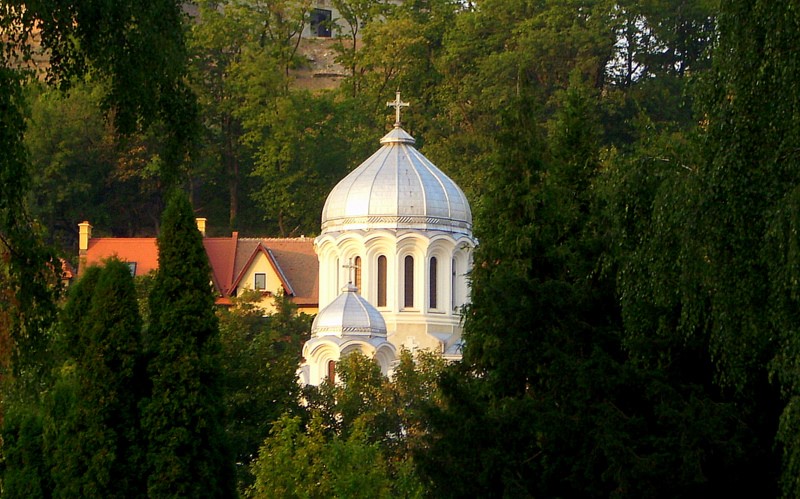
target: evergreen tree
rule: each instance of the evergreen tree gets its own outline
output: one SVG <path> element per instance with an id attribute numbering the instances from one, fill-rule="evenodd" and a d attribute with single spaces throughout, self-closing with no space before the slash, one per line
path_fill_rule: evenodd
<path id="1" fill-rule="evenodd" d="M 56 349 L 61 355 L 61 365 L 53 387 L 45 401 L 49 426 L 47 438 L 54 492 L 57 497 L 80 496 L 87 466 L 86 453 L 82 451 L 80 414 L 77 408 L 80 395 L 80 383 L 76 359 L 83 358 L 88 349 L 87 315 L 91 307 L 98 282 L 103 272 L 101 267 L 93 266 L 84 271 L 81 278 L 69 289 L 68 300 L 60 314 L 56 342 Z"/>
<path id="2" fill-rule="evenodd" d="M 83 279 L 75 287 L 61 317 L 62 341 L 67 344 L 66 351 L 69 355 L 62 367 L 48 401 L 50 425 L 49 443 L 55 496 L 142 497 L 144 490 L 141 479 L 143 450 L 140 436 L 138 406 L 143 394 L 145 382 L 141 362 L 141 324 L 133 281 L 128 265 L 117 260 L 109 260 L 104 267 L 87 270 Z"/>
<path id="3" fill-rule="evenodd" d="M 485 193 L 477 205 L 476 234 L 480 240 L 472 276 L 472 303 L 466 312 L 464 365 L 453 368 L 443 379 L 444 408 L 430 410 L 430 446 L 418 453 L 418 469 L 427 479 L 437 497 L 483 496 L 642 497 L 694 495 L 713 490 L 729 490 L 739 466 L 745 463 L 748 438 L 752 436 L 736 419 L 735 405 L 721 403 L 698 382 L 694 385 L 674 376 L 667 355 L 652 336 L 635 343 L 623 334 L 614 270 L 606 264 L 613 243 L 596 194 L 600 169 L 597 93 L 574 78 L 569 89 L 556 94 L 558 106 L 545 139 L 529 121 L 535 113 L 522 102 L 518 110 L 503 115 L 503 128 L 493 146 L 497 152 Z M 676 371 L 690 366 L 677 364 Z"/>
<path id="4" fill-rule="evenodd" d="M 31 404 L 25 405 L 18 402 L 13 405 L 9 405 L 4 415 L 3 428 L 3 457 L 2 468 L 3 476 L 2 487 L 3 497 L 17 499 L 32 499 L 51 497 L 52 487 L 48 470 L 48 458 L 43 451 L 43 443 L 44 421 L 39 407 Z"/>
<path id="5" fill-rule="evenodd" d="M 210 497 L 230 497 L 235 495 L 234 465 L 224 436 L 220 364 L 220 346 L 218 324 L 214 311 L 214 298 L 210 282 L 210 268 L 188 199 L 183 193 L 177 192 L 172 195 L 162 218 L 161 234 L 158 239 L 159 267 L 150 296 L 150 324 L 145 336 L 145 346 L 149 358 L 147 371 L 152 388 L 149 398 L 143 405 L 142 426 L 147 443 L 147 492 L 149 496 Z"/>
<path id="6" fill-rule="evenodd" d="M 518 496 L 564 496 L 584 494 L 590 482 L 602 496 L 606 486 L 585 468 L 604 465 L 597 454 L 581 457 L 578 435 L 597 425 L 589 408 L 615 378 L 614 364 L 607 351 L 607 329 L 613 322 L 613 303 L 604 311 L 594 295 L 601 280 L 593 273 L 592 254 L 584 249 L 580 237 L 587 225 L 587 211 L 579 206 L 593 171 L 590 156 L 576 161 L 563 151 L 556 161 L 546 162 L 544 133 L 536 124 L 535 96 L 517 98 L 515 109 L 501 114 L 501 130 L 491 147 L 496 151 L 484 194 L 476 204 L 476 235 L 482 243 L 476 251 L 472 276 L 472 303 L 466 311 L 464 365 L 443 379 L 444 409 L 431 411 L 430 450 L 419 455 L 418 470 L 430 481 L 434 495 L 458 497 L 474 494 L 485 497 Z M 591 137 L 589 123 L 573 123 L 573 133 Z M 568 132 L 557 136 L 561 142 L 572 140 Z M 587 149 L 574 142 L 570 146 L 576 151 Z M 583 121 L 592 116 L 581 114 Z"/>

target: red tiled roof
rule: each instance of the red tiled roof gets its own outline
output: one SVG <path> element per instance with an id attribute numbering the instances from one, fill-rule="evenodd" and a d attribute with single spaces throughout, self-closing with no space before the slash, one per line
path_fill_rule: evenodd
<path id="1" fill-rule="evenodd" d="M 271 251 L 287 279 L 291 284 L 295 293 L 293 301 L 299 305 L 314 305 L 318 304 L 319 261 L 313 246 L 313 239 L 303 237 L 301 238 L 278 238 L 262 239 L 263 242 Z"/>
<path id="2" fill-rule="evenodd" d="M 232 300 L 228 297 L 224 296 L 220 297 L 218 297 L 215 302 L 216 306 L 217 305 L 228 307 L 232 306 L 233 304 Z"/>
<path id="3" fill-rule="evenodd" d="M 236 253 L 238 233 L 234 232 L 231 238 L 204 238 L 203 243 L 208 256 L 212 271 L 215 284 L 222 295 L 227 296 L 230 294 L 234 277 L 234 260 Z"/>
<path id="4" fill-rule="evenodd" d="M 287 293 L 294 293 L 292 299 L 298 305 L 318 305 L 318 260 L 313 247 L 313 238 L 239 238 L 235 231 L 230 238 L 204 238 L 203 241 L 212 270 L 214 283 L 223 299 L 229 297 L 233 292 L 238 280 L 253 260 L 257 252 L 264 252 L 281 278 Z M 100 264 L 103 260 L 113 256 L 127 262 L 136 262 L 135 275 L 143 275 L 158 268 L 158 252 L 155 238 L 90 238 L 85 262 L 87 266 Z"/>
<path id="5" fill-rule="evenodd" d="M 86 258 L 86 266 L 99 265 L 104 260 L 115 256 L 121 260 L 130 263 L 136 262 L 135 276 L 144 275 L 158 268 L 158 252 L 155 238 L 95 238 L 89 240 Z M 83 267 L 78 271 L 83 272 Z"/>

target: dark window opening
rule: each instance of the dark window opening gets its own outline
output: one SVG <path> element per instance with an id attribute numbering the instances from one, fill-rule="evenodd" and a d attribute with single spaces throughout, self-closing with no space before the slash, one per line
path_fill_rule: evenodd
<path id="1" fill-rule="evenodd" d="M 387 303 L 387 260 L 385 256 L 382 255 L 378 257 L 378 271 L 377 282 L 378 292 L 377 303 L 378 307 L 386 307 Z"/>
<path id="2" fill-rule="evenodd" d="M 437 257 L 432 257 L 430 261 L 429 274 L 429 306 L 432 310 L 437 308 Z"/>
<path id="3" fill-rule="evenodd" d="M 319 37 L 331 37 L 331 28 L 332 10 L 314 8 L 310 15 L 310 27 L 313 35 Z"/>
<path id="4" fill-rule="evenodd" d="M 354 260 L 354 275 L 355 273 L 354 284 L 360 294 L 361 288 L 362 283 L 361 276 L 361 258 L 357 256 Z"/>
<path id="5" fill-rule="evenodd" d="M 327 379 L 331 381 L 331 382 L 335 382 L 335 366 L 336 362 L 333 360 L 329 360 L 327 366 Z"/>
<path id="6" fill-rule="evenodd" d="M 410 308 L 414 306 L 414 259 L 411 255 L 405 257 L 404 262 L 404 307 Z"/>
<path id="7" fill-rule="evenodd" d="M 451 284 L 450 288 L 451 298 L 451 308 L 455 313 L 456 303 L 456 261 L 454 257 L 451 261 Z"/>

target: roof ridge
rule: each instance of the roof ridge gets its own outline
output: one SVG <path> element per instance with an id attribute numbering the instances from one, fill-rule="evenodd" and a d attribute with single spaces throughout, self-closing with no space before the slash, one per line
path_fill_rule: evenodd
<path id="1" fill-rule="evenodd" d="M 100 236 L 102 237 L 93 237 L 89 240 L 118 240 L 133 241 L 150 240 L 154 240 L 159 239 L 155 236 L 147 237 L 115 237 L 117 236 L 110 237 L 106 237 Z"/>

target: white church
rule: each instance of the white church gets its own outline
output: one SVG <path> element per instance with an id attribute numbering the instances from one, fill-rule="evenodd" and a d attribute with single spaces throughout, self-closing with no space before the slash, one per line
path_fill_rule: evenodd
<path id="1" fill-rule="evenodd" d="M 428 349 L 450 360 L 461 359 L 461 308 L 469 300 L 468 275 L 476 242 L 472 233 L 472 217 L 469 204 L 462 190 L 414 147 L 415 139 L 400 126 L 400 109 L 409 104 L 401 102 L 399 94 L 389 105 L 395 107 L 395 127 L 380 140 L 381 148 L 337 184 L 328 196 L 322 212 L 320 236 L 314 238 L 263 238 L 241 237 L 234 231 L 230 237 L 205 237 L 206 218 L 196 219 L 212 271 L 211 279 L 218 307 L 233 306 L 232 299 L 247 291 L 261 293 L 259 305 L 266 315 L 274 310 L 274 296 L 285 294 L 303 313 L 316 314 L 310 337 L 303 350 L 304 361 L 299 370 L 300 383 L 317 385 L 327 378 L 335 378 L 335 363 L 350 352 L 359 352 L 376 360 L 385 375 L 390 375 L 400 350 Z M 156 238 L 93 237 L 91 223 L 79 223 L 79 273 L 113 255 L 128 263 L 134 276 L 147 275 L 159 266 Z"/>
<path id="2" fill-rule="evenodd" d="M 396 108 L 395 128 L 380 140 L 381 148 L 337 184 L 328 196 L 322 212 L 320 234 L 313 243 L 319 260 L 319 311 L 312 325 L 311 336 L 302 349 L 304 360 L 299 371 L 300 383 L 318 385 L 327 378 L 335 378 L 336 361 L 350 353 L 359 352 L 376 361 L 384 375 L 389 375 L 401 349 L 430 349 L 450 360 L 461 359 L 461 308 L 469 299 L 468 276 L 476 241 L 472 233 L 472 217 L 469 204 L 462 190 L 414 147 L 415 139 L 400 126 L 400 109 L 409 105 L 401 101 L 398 92 L 396 100 L 386 104 Z"/>

